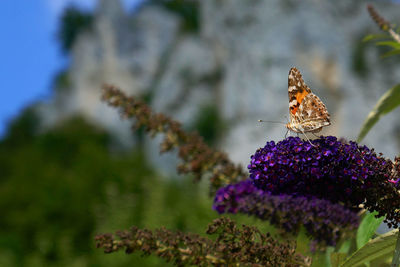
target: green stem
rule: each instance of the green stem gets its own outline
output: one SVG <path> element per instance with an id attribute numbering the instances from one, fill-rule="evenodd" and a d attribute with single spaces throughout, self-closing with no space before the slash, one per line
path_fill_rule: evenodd
<path id="1" fill-rule="evenodd" d="M 398 236 L 395 249 L 392 261 L 391 267 L 398 267 L 400 262 L 400 230 L 398 233 Z"/>

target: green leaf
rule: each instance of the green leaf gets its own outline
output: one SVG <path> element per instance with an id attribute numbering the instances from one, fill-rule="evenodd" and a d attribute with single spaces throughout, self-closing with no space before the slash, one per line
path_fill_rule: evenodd
<path id="1" fill-rule="evenodd" d="M 344 253 L 348 254 L 348 253 L 350 250 L 352 242 L 352 239 L 348 239 L 344 241 L 340 247 L 339 251 L 337 252 Z"/>
<path id="2" fill-rule="evenodd" d="M 388 38 L 388 35 L 384 34 L 370 34 L 366 36 L 362 39 L 362 42 L 365 42 L 373 40 L 378 39 Z"/>
<path id="3" fill-rule="evenodd" d="M 347 255 L 346 253 L 342 253 L 334 252 L 333 254 L 332 252 L 330 256 L 331 262 L 332 267 L 339 267 L 341 263 L 343 263 L 345 260 Z"/>
<path id="4" fill-rule="evenodd" d="M 399 43 L 395 41 L 380 41 L 382 42 L 377 42 L 376 45 L 383 46 L 389 46 L 396 49 L 400 49 L 400 43 Z"/>
<path id="5" fill-rule="evenodd" d="M 382 55 L 381 58 L 384 58 L 395 55 L 400 54 L 400 49 L 394 49 Z"/>
<path id="6" fill-rule="evenodd" d="M 366 262 L 369 262 L 379 258 L 390 253 L 393 253 L 395 245 L 397 239 L 398 229 L 389 232 L 385 234 L 381 235 L 374 239 L 370 241 L 365 245 L 354 253 L 339 266 L 344 267 L 355 267 L 360 265 Z"/>
<path id="7" fill-rule="evenodd" d="M 377 39 L 377 36 L 372 34 L 370 34 L 366 36 L 362 39 L 362 42 L 366 42 L 372 40 Z"/>
<path id="8" fill-rule="evenodd" d="M 377 218 L 374 216 L 378 213 L 376 212 L 372 212 L 374 213 L 367 213 L 363 220 L 362 221 L 358 229 L 356 239 L 357 247 L 358 249 L 365 245 L 372 237 L 374 234 L 376 230 L 383 221 L 385 217 L 381 217 Z"/>
<path id="9" fill-rule="evenodd" d="M 379 100 L 375 106 L 372 110 L 368 115 L 361 128 L 357 141 L 360 142 L 380 118 L 383 114 L 384 115 L 388 113 L 400 105 L 400 84 L 387 91 Z"/>
<path id="10" fill-rule="evenodd" d="M 370 262 L 370 266 L 390 266 L 393 256 L 393 252 L 390 252 L 382 256 L 377 258 Z"/>

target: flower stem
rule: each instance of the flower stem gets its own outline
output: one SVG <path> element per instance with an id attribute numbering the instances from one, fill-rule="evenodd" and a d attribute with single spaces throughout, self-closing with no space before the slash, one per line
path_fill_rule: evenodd
<path id="1" fill-rule="evenodd" d="M 391 265 L 391 267 L 398 267 L 400 262 L 400 230 L 398 233 L 398 236 L 395 249 Z"/>

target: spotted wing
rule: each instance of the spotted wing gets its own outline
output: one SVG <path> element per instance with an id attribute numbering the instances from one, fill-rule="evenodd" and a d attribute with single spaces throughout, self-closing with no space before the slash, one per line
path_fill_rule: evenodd
<path id="1" fill-rule="evenodd" d="M 298 108 L 298 112 L 296 114 L 296 119 L 301 125 L 305 132 L 314 132 L 319 131 L 322 127 L 330 125 L 330 116 L 328 112 L 326 107 L 319 97 L 312 93 L 305 96 Z"/>
<path id="2" fill-rule="evenodd" d="M 305 97 L 311 93 L 311 92 L 310 88 L 306 85 L 299 70 L 298 69 L 294 67 L 290 69 L 288 77 L 288 88 L 289 106 L 290 120 L 292 123 L 295 122 L 296 118 L 296 114 L 299 108 Z"/>

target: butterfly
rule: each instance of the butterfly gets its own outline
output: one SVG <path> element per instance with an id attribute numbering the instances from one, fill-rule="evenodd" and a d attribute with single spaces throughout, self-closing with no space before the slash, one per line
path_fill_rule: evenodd
<path id="1" fill-rule="evenodd" d="M 291 131 L 304 134 L 307 132 L 315 133 L 321 131 L 322 128 L 330 125 L 330 116 L 326 107 L 319 97 L 312 93 L 309 87 L 303 81 L 301 73 L 297 68 L 294 67 L 290 69 L 288 77 L 288 90 L 289 104 L 290 122 L 286 124 L 286 128 Z"/>

